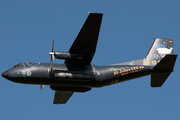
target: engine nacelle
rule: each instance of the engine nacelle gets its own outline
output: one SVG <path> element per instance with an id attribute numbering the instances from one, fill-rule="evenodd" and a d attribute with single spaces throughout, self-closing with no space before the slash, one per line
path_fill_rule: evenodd
<path id="1" fill-rule="evenodd" d="M 60 79 L 69 78 L 69 80 L 73 79 L 73 81 L 90 81 L 95 79 L 94 75 L 86 73 L 76 73 L 70 72 L 72 73 L 65 72 L 53 73 L 53 71 L 51 72 L 54 74 L 54 78 Z M 57 69 L 56 72 L 58 71 Z"/>
<path id="2" fill-rule="evenodd" d="M 82 60 L 80 59 L 84 59 L 87 57 L 85 55 L 77 54 L 72 54 L 68 52 L 59 52 L 58 51 L 54 52 L 54 54 L 55 58 L 60 59 L 77 59 Z"/>

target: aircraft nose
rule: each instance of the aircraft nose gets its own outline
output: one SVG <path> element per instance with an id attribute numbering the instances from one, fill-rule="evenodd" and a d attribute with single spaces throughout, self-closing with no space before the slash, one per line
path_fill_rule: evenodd
<path id="1" fill-rule="evenodd" d="M 2 76 L 7 79 L 9 78 L 9 71 L 8 70 L 4 72 L 3 71 Z"/>

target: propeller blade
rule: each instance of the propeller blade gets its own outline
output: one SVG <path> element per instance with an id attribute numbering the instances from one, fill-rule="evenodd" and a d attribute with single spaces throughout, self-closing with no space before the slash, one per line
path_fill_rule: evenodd
<path id="1" fill-rule="evenodd" d="M 50 68 L 52 71 L 52 55 L 51 57 Z"/>
<path id="2" fill-rule="evenodd" d="M 52 71 L 52 63 L 55 57 L 54 54 L 54 50 L 53 52 L 54 48 L 54 41 L 53 39 L 52 49 L 50 53 L 48 54 L 51 55 L 50 68 Z"/>
<path id="3" fill-rule="evenodd" d="M 54 46 L 54 41 L 53 39 L 52 50 L 51 52 L 53 52 Z"/>

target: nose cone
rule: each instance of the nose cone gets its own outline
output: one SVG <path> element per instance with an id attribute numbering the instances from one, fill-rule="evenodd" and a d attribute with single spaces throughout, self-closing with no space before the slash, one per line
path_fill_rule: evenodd
<path id="1" fill-rule="evenodd" d="M 4 72 L 3 71 L 2 76 L 7 79 L 9 78 L 9 71 L 8 70 Z"/>

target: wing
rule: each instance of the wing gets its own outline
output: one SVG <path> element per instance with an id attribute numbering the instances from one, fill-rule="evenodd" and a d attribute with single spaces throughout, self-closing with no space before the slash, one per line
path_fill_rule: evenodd
<path id="1" fill-rule="evenodd" d="M 87 59 L 84 59 L 80 62 L 83 63 L 90 63 L 94 55 L 96 48 L 98 38 L 101 24 L 103 14 L 97 13 L 90 13 L 84 24 L 75 40 L 69 51 L 70 53 L 75 54 L 79 54 L 83 55 L 87 57 Z M 68 60 L 68 62 L 76 62 L 73 60 Z"/>
<path id="2" fill-rule="evenodd" d="M 63 91 L 56 91 L 55 93 L 54 100 L 53 104 L 65 104 L 73 94 L 75 92 Z"/>

